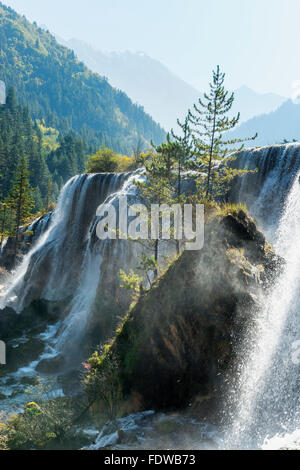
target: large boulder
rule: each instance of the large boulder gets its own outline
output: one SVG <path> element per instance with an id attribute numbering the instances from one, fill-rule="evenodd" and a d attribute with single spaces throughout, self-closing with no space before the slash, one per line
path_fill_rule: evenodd
<path id="1" fill-rule="evenodd" d="M 124 399 L 128 403 L 127 411 L 142 409 L 166 410 L 183 408 L 196 402 L 213 401 L 222 395 L 224 375 L 231 365 L 235 357 L 236 345 L 242 339 L 253 314 L 259 306 L 259 298 L 270 285 L 282 263 L 255 224 L 243 211 L 229 212 L 215 217 L 206 224 L 205 243 L 201 251 L 186 251 L 176 260 L 154 285 L 151 290 L 143 295 L 128 315 L 111 348 L 104 359 L 92 362 L 94 369 L 90 370 L 91 383 L 98 384 L 92 379 L 98 374 L 102 374 L 110 358 L 117 357 L 119 364 L 119 378 Z"/>

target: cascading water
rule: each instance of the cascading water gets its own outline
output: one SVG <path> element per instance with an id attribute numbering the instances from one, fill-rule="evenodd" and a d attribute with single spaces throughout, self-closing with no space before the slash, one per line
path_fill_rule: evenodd
<path id="1" fill-rule="evenodd" d="M 239 188 L 235 193 L 235 197 L 246 202 L 251 212 L 266 229 L 277 253 L 285 259 L 286 264 L 275 285 L 262 302 L 261 309 L 255 320 L 252 330 L 248 334 L 240 354 L 238 370 L 238 385 L 229 394 L 227 402 L 229 407 L 232 402 L 237 402 L 231 417 L 232 425 L 226 431 L 227 436 L 225 446 L 231 448 L 261 448 L 268 439 L 277 434 L 288 436 L 298 432 L 299 424 L 299 362 L 294 360 L 295 354 L 293 347 L 300 338 L 299 323 L 298 319 L 300 304 L 299 290 L 300 292 L 300 182 L 300 145 L 293 144 L 244 152 L 239 159 L 240 167 L 258 167 L 260 178 L 264 177 L 261 185 L 253 188 L 254 175 L 245 176 Z"/>
<path id="2" fill-rule="evenodd" d="M 96 217 L 92 225 L 83 259 L 78 285 L 70 306 L 70 312 L 60 328 L 60 332 L 56 339 L 54 351 L 68 355 L 70 348 L 75 341 L 73 340 L 82 338 L 90 320 L 90 314 L 100 286 L 102 278 L 106 271 L 106 267 L 102 267 L 104 258 L 111 263 L 115 260 L 116 265 L 114 270 L 115 282 L 118 283 L 118 279 L 119 269 L 125 266 L 128 267 L 134 266 L 138 257 L 136 248 L 130 243 L 120 240 L 117 243 L 117 250 L 114 250 L 113 241 L 109 239 L 105 240 L 98 240 L 96 233 L 97 224 L 99 219 Z M 127 201 L 136 202 L 137 192 L 137 187 L 133 184 L 140 176 L 138 171 L 126 178 L 123 184 L 116 193 L 111 185 L 108 198 L 103 201 L 104 205 L 110 205 L 114 206 L 117 213 L 121 199 L 126 195 Z"/>
<path id="3" fill-rule="evenodd" d="M 98 206 L 105 201 L 112 194 L 116 194 L 116 198 L 132 186 L 132 180 L 137 178 L 137 174 L 97 174 L 93 175 L 83 175 L 72 178 L 63 189 L 58 202 L 57 208 L 51 219 L 51 223 L 48 229 L 39 239 L 16 272 L 12 284 L 1 302 L 1 309 L 8 305 L 20 313 L 32 300 L 40 298 L 51 301 L 64 299 L 69 295 L 74 295 L 74 290 L 81 274 L 82 261 L 86 256 L 86 246 L 91 247 L 91 241 L 92 235 L 91 230 Z M 83 266 L 89 266 L 88 262 Z"/>
<path id="4" fill-rule="evenodd" d="M 97 208 L 103 203 L 117 206 L 120 198 L 126 195 L 129 200 L 136 200 L 137 187 L 132 183 L 141 176 L 139 172 L 124 174 L 105 174 L 83 175 L 72 178 L 62 190 L 57 207 L 50 220 L 43 221 L 43 227 L 39 230 L 40 235 L 16 272 L 1 301 L 1 310 L 8 306 L 21 315 L 30 306 L 33 301 L 41 299 L 52 302 L 62 302 L 63 309 L 54 325 L 50 324 L 48 328 L 40 333 L 37 339 L 45 344 L 44 352 L 32 363 L 22 368 L 12 377 L 8 374 L 6 381 L 34 374 L 43 363 L 56 357 L 60 358 L 60 367 L 78 367 L 79 360 L 83 358 L 80 350 L 86 329 L 95 319 L 91 318 L 93 306 L 101 290 L 102 282 L 109 282 L 113 291 L 117 292 L 120 283 L 118 279 L 119 269 L 124 266 L 135 267 L 136 258 L 132 252 L 136 250 L 133 244 L 120 241 L 99 240 L 95 234 L 98 219 L 96 215 Z M 100 310 L 95 313 L 100 319 L 105 313 Z M 35 228 L 39 228 L 39 223 L 35 222 Z M 98 342 L 100 333 L 96 330 Z M 3 391 L 8 388 L 4 384 Z M 106 264 L 101 263 L 105 258 Z M 20 338 L 20 342 L 27 340 Z"/>
<path id="5" fill-rule="evenodd" d="M 297 318 L 300 305 L 299 291 L 300 283 L 300 260 L 298 256 L 300 248 L 300 145 L 294 144 L 243 151 L 236 162 L 240 168 L 259 169 L 258 173 L 244 176 L 234 187 L 231 195 L 231 199 L 246 202 L 252 215 L 256 218 L 276 250 L 286 261 L 284 269 L 279 275 L 275 285 L 262 302 L 260 311 L 240 353 L 239 358 L 237 387 L 229 392 L 227 403 L 235 405 L 230 408 L 230 426 L 226 427 L 226 442 L 221 445 L 230 448 L 268 448 L 276 442 L 292 442 L 299 438 L 299 398 L 298 378 L 300 354 L 295 350 L 299 347 L 300 333 Z M 16 371 L 13 378 L 22 378 L 35 372 L 39 361 L 62 356 L 71 357 L 83 338 L 86 330 L 105 313 L 105 308 L 98 308 L 97 303 L 108 289 L 116 296 L 119 268 L 135 268 L 137 257 L 136 245 L 120 240 L 100 241 L 95 234 L 97 224 L 96 211 L 100 204 L 108 203 L 118 207 L 120 197 L 125 195 L 135 201 L 138 193 L 133 183 L 139 173 L 124 175 L 81 175 L 70 180 L 62 191 L 56 210 L 49 220 L 37 223 L 39 234 L 32 248 L 15 274 L 12 283 L 1 301 L 1 308 L 9 306 L 20 313 L 36 299 L 66 302 L 62 316 L 38 336 L 47 345 L 37 361 Z M 5 394 L 12 376 L 8 374 L 0 391 Z"/>
<path id="6" fill-rule="evenodd" d="M 85 175 L 77 176 L 70 180 L 63 189 L 58 202 L 57 208 L 54 214 L 49 228 L 41 237 L 22 263 L 15 276 L 11 287 L 2 302 L 2 309 L 7 305 L 12 294 L 15 300 L 11 305 L 17 312 L 21 312 L 33 299 L 40 298 L 48 300 L 60 300 L 73 293 L 78 277 L 85 245 L 88 239 L 90 226 L 92 222 L 99 204 L 113 191 L 117 191 L 124 181 L 126 175 L 103 174 L 105 175 Z"/>

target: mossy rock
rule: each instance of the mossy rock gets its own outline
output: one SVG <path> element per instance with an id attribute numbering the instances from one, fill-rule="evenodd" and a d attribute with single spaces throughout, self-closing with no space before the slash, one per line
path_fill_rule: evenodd
<path id="1" fill-rule="evenodd" d="M 270 287 L 272 281 L 281 265 L 281 260 L 275 254 L 251 218 L 243 210 L 234 214 L 219 215 L 206 224 L 205 243 L 202 251 L 185 251 L 154 284 L 151 290 L 143 295 L 128 314 L 107 356 L 115 355 L 120 362 L 119 375 L 124 399 L 130 403 L 134 393 L 140 397 L 140 409 L 152 409 L 165 411 L 189 407 L 195 402 L 213 402 L 221 397 L 224 385 L 223 380 L 235 359 L 238 344 L 247 330 L 247 326 L 258 307 L 257 295 Z M 105 360 L 98 368 L 105 368 Z"/>

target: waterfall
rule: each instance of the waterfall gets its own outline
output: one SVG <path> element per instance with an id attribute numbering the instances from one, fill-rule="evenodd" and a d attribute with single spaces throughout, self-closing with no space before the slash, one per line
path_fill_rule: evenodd
<path id="1" fill-rule="evenodd" d="M 244 152 L 239 158 L 238 163 L 239 167 L 259 167 L 259 175 L 246 175 L 235 192 L 235 197 L 248 203 L 250 211 L 266 229 L 277 253 L 285 259 L 286 265 L 270 292 L 261 301 L 261 308 L 240 352 L 237 385 L 229 394 L 227 402 L 229 408 L 233 402 L 238 402 L 231 417 L 232 423 L 227 431 L 226 448 L 256 448 L 264 446 L 264 441 L 277 434 L 295 433 L 299 424 L 299 363 L 293 359 L 294 349 L 300 339 L 299 323 L 298 318 L 300 306 L 300 183 L 300 144 L 286 145 Z M 260 184 L 255 185 L 255 177 Z"/>
<path id="2" fill-rule="evenodd" d="M 87 174 L 74 177 L 63 188 L 54 214 L 44 222 L 39 231 L 40 235 L 13 277 L 12 283 L 1 300 L 1 309 L 9 306 L 20 314 L 35 300 L 40 299 L 51 301 L 68 301 L 55 327 L 42 335 L 46 343 L 46 350 L 40 359 L 48 359 L 60 354 L 72 356 L 84 334 L 87 326 L 89 326 L 92 308 L 103 282 L 109 277 L 114 279 L 113 289 L 117 292 L 120 282 L 118 277 L 119 269 L 126 267 L 135 267 L 136 260 L 134 244 L 119 240 L 99 240 L 96 235 L 97 219 L 96 215 L 97 209 L 101 204 L 112 204 L 117 206 L 121 197 L 125 195 L 129 201 L 137 199 L 137 189 L 133 182 L 139 178 L 141 171 L 125 174 Z M 101 317 L 101 312 L 96 313 Z M 39 225 L 37 220 L 34 224 Z"/>
<path id="3" fill-rule="evenodd" d="M 300 335 L 298 318 L 300 306 L 300 144 L 290 144 L 256 149 L 248 149 L 240 153 L 236 161 L 237 168 L 259 169 L 257 173 L 246 175 L 236 181 L 230 195 L 232 200 L 245 202 L 279 255 L 285 259 L 286 264 L 277 277 L 275 283 L 260 301 L 261 306 L 252 323 L 242 348 L 238 353 L 237 377 L 233 387 L 228 390 L 226 406 L 226 448 L 268 448 L 275 443 L 299 439 L 299 387 Z M 11 307 L 21 315 L 36 300 L 42 299 L 51 302 L 62 302 L 64 306 L 55 324 L 51 324 L 39 337 L 46 345 L 41 356 L 29 366 L 18 371 L 18 377 L 36 370 L 43 361 L 55 358 L 75 358 L 84 346 L 87 330 L 95 330 L 98 340 L 99 328 L 111 301 L 117 305 L 121 294 L 118 275 L 120 268 L 128 270 L 137 266 L 138 248 L 136 244 L 122 240 L 99 240 L 95 232 L 99 218 L 95 215 L 100 204 L 110 204 L 117 208 L 123 195 L 127 197 L 129 203 L 136 202 L 139 197 L 134 181 L 141 176 L 139 172 L 124 174 L 87 174 L 74 177 L 63 188 L 55 212 L 47 217 L 34 222 L 31 227 L 36 234 L 32 247 L 17 270 L 1 301 L 0 308 Z M 87 357 L 91 350 L 84 350 L 83 357 Z M 107 302 L 106 293 L 110 296 Z"/>
<path id="4" fill-rule="evenodd" d="M 102 266 L 104 258 L 110 263 L 114 263 L 113 274 L 115 284 L 119 285 L 119 269 L 124 268 L 135 267 L 138 259 L 138 249 L 132 243 L 122 240 L 115 241 L 110 239 L 102 240 L 97 239 L 96 231 L 98 220 L 96 216 L 91 228 L 87 245 L 83 257 L 81 272 L 79 279 L 78 285 L 70 305 L 70 312 L 61 327 L 55 343 L 54 353 L 64 353 L 67 357 L 76 339 L 78 340 L 83 337 L 85 331 L 90 322 L 91 310 L 101 285 L 102 277 L 106 275 L 107 270 L 107 266 Z M 112 205 L 117 209 L 123 196 L 127 196 L 127 201 L 136 202 L 138 195 L 138 191 L 134 183 L 139 177 L 139 172 L 135 172 L 127 177 L 124 182 L 117 192 L 112 191 L 113 185 L 109 191 L 109 197 L 102 202 L 106 205 Z"/>
<path id="5" fill-rule="evenodd" d="M 237 181 L 231 194 L 231 199 L 238 202 L 241 201 L 246 202 L 247 206 L 250 210 L 252 216 L 258 220 L 260 226 L 267 236 L 270 242 L 274 242 L 274 233 L 278 227 L 278 223 L 282 214 L 282 208 L 295 177 L 300 168 L 300 148 L 299 144 L 290 144 L 286 145 L 278 145 L 254 149 L 248 149 L 241 152 L 238 157 L 234 165 L 240 169 L 257 170 L 257 173 L 247 175 Z"/>
<path id="6" fill-rule="evenodd" d="M 120 174 L 100 174 L 90 175 L 86 174 L 72 178 L 64 187 L 59 198 L 57 206 L 47 230 L 41 235 L 18 269 L 14 277 L 13 282 L 1 303 L 1 309 L 8 305 L 20 312 L 34 300 L 40 298 L 53 301 L 63 299 L 72 294 L 77 283 L 83 258 L 85 252 L 84 248 L 88 241 L 90 229 L 98 207 L 111 193 L 116 191 L 122 186 L 128 175 Z"/>

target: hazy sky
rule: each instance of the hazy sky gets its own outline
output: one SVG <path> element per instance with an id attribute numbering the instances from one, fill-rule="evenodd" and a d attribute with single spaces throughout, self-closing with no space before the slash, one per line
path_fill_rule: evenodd
<path id="1" fill-rule="evenodd" d="M 152 57 L 159 60 L 188 82 L 201 90 L 206 87 L 212 69 L 218 63 L 227 74 L 228 85 L 234 89 L 244 84 L 260 92 L 272 91 L 287 96 L 292 95 L 292 83 L 300 85 L 300 0 L 83 0 L 52 0 L 48 2 L 41 0 L 1 0 L 6 4 L 11 6 L 30 20 L 45 25 L 53 32 L 66 39 L 75 38 L 81 39 L 102 50 L 118 50 L 143 51 Z"/>

